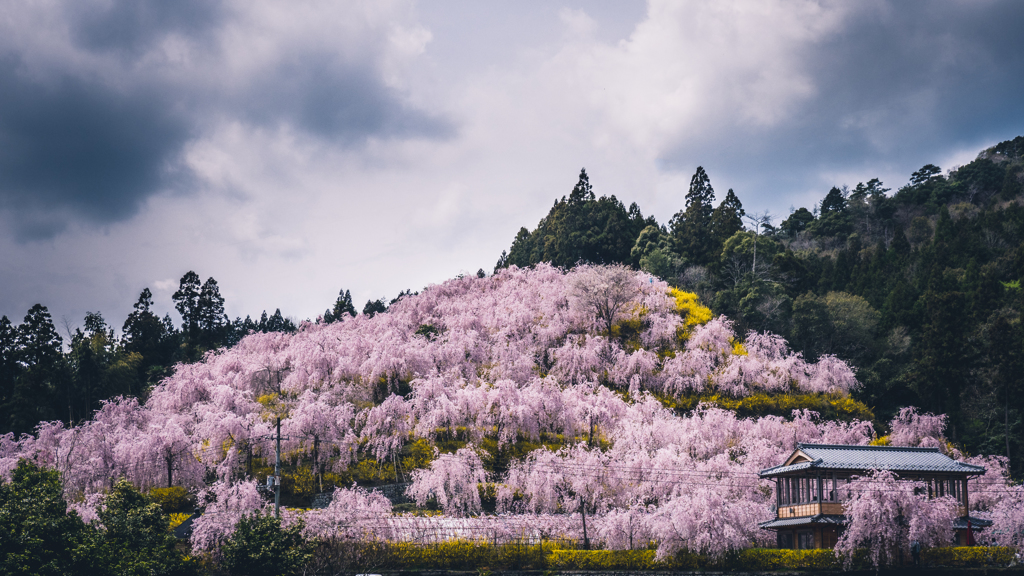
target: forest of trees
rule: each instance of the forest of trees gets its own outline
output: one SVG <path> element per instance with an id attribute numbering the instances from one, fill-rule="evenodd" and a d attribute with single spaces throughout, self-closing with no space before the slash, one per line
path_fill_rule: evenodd
<path id="1" fill-rule="evenodd" d="M 182 277 L 172 300 L 182 322 L 176 327 L 169 314 L 161 318 L 153 312 L 153 296 L 148 288 L 143 289 L 117 336 L 100 312 L 87 312 L 82 327 L 63 326 L 67 334 L 62 337 L 47 308 L 38 303 L 28 311 L 21 324 L 14 324 L 6 315 L 0 318 L 0 432 L 24 433 L 33 430 L 40 421 L 58 420 L 74 423 L 89 418 L 104 400 L 119 396 L 143 397 L 154 384 L 171 373 L 176 363 L 198 361 L 206 351 L 233 345 L 250 332 L 294 332 L 297 328 L 293 321 L 282 316 L 279 308 L 269 317 L 265 310 L 257 322 L 249 317 L 230 320 L 224 312 L 224 301 L 216 280 L 211 277 L 203 283 L 195 272 L 190 271 Z"/>
<path id="2" fill-rule="evenodd" d="M 181 323 L 154 314 L 152 293 L 145 288 L 118 336 L 98 312 L 62 339 L 45 306 L 35 305 L 19 325 L 0 318 L 3 429 L 0 433 L 0 566 L 12 573 L 88 573 L 95 558 L 118 564 L 117 573 L 341 573 L 352 567 L 409 567 L 414 554 L 438 554 L 441 545 L 461 542 L 462 567 L 483 565 L 471 555 L 492 545 L 495 556 L 537 545 L 538 556 L 515 566 L 556 567 L 552 546 L 648 554 L 649 560 L 697 559 L 707 568 L 773 542 L 759 524 L 775 515 L 773 488 L 758 472 L 784 460 L 801 442 L 929 447 L 987 469 L 970 480 L 971 513 L 1000 527 L 984 534 L 987 543 L 1024 547 L 1024 487 L 1021 476 L 1021 279 L 1024 260 L 1024 137 L 985 150 L 975 162 L 946 172 L 928 164 L 892 195 L 876 178 L 852 188 L 834 187 L 812 209 L 800 208 L 779 223 L 768 214 L 748 216 L 732 189 L 717 206 L 710 176 L 698 167 L 681 210 L 664 226 L 612 197 L 596 197 L 586 173 L 532 233 L 523 228 L 494 271 L 367 302 L 359 314 L 346 289 L 316 322 L 292 323 L 280 314 L 229 321 L 216 280 L 186 273 L 172 299 Z M 874 534 L 893 535 L 870 563 L 898 563 L 915 539 L 931 549 L 950 543 L 957 504 L 883 472 L 857 479 L 845 488 L 849 535 L 836 548 L 850 560 Z M 167 512 L 194 517 L 189 543 L 169 539 Z M 408 502 L 394 505 L 385 495 L 360 488 L 403 483 Z M 272 485 L 283 503 L 279 518 L 268 498 Z M 322 494 L 331 496 L 325 508 L 309 509 Z"/>
<path id="3" fill-rule="evenodd" d="M 949 416 L 949 437 L 971 451 L 1011 456 L 1015 474 L 1021 474 L 1024 445 L 1024 330 L 1021 320 L 1024 298 L 1020 284 L 1024 270 L 1024 136 L 985 149 L 974 161 L 945 173 L 930 163 L 912 174 L 908 183 L 893 193 L 878 180 L 830 189 L 816 206 L 798 208 L 785 217 L 747 214 L 731 188 L 717 206 L 709 175 L 698 166 L 681 209 L 665 226 L 642 216 L 635 203 L 627 211 L 614 196 L 596 198 L 585 170 L 570 195 L 559 200 L 532 232 L 523 227 L 495 268 L 532 265 L 544 261 L 564 267 L 581 262 L 629 264 L 698 294 L 716 312 L 735 320 L 739 333 L 769 331 L 783 336 L 810 361 L 831 353 L 853 365 L 864 387 L 856 394 L 884 421 L 909 404 Z"/>
<path id="4" fill-rule="evenodd" d="M 118 334 L 100 312 L 87 312 L 82 326 L 73 328 L 66 320 L 58 327 L 45 305 L 35 304 L 18 325 L 6 316 L 0 317 L 0 434 L 30 432 L 41 422 L 56 420 L 74 423 L 88 419 L 103 401 L 120 396 L 144 398 L 153 386 L 171 373 L 176 364 L 197 362 L 209 351 L 232 346 L 248 334 L 275 332 L 291 333 L 297 330 L 297 322 L 282 315 L 279 308 L 269 315 L 264 310 L 257 321 L 250 317 L 230 319 L 225 312 L 224 301 L 217 281 L 210 276 L 204 283 L 195 271 L 188 271 L 180 280 L 171 299 L 182 323 L 176 325 L 169 314 L 160 317 L 153 312 L 153 295 L 149 288 L 143 289 Z M 342 289 L 333 305 L 317 320 L 332 323 L 357 314 L 350 291 Z M 363 314 L 371 317 L 413 292 L 405 289 L 390 301 L 384 298 L 368 301 L 362 309 Z"/>

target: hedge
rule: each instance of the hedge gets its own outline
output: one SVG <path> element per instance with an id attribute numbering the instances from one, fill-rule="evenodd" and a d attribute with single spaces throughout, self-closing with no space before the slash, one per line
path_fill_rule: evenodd
<path id="1" fill-rule="evenodd" d="M 867 405 L 848 396 L 820 393 L 798 393 L 776 394 L 757 393 L 744 397 L 732 397 L 727 395 L 715 394 L 684 395 L 677 398 L 658 396 L 668 407 L 691 412 L 701 403 L 713 404 L 721 408 L 733 411 L 740 417 L 759 417 L 769 415 L 774 415 L 790 418 L 795 409 L 808 409 L 819 413 L 823 419 L 836 419 L 846 421 L 859 420 L 870 421 L 874 420 L 874 414 Z"/>
<path id="2" fill-rule="evenodd" d="M 712 561 L 704 556 L 685 552 L 658 561 L 654 550 L 552 550 L 548 557 L 548 567 L 553 569 L 594 571 L 631 570 L 688 570 L 712 568 L 756 571 L 790 569 L 822 569 L 837 570 L 842 569 L 842 563 L 829 549 L 799 550 L 751 548 L 730 554 L 717 561 Z"/>
<path id="3" fill-rule="evenodd" d="M 493 569 L 571 570 L 595 572 L 608 571 L 644 571 L 729 570 L 759 572 L 783 570 L 843 571 L 843 562 L 829 549 L 798 550 L 754 548 L 733 552 L 715 561 L 705 556 L 684 551 L 672 557 L 657 559 L 655 550 L 577 550 L 559 548 L 564 543 L 548 542 L 541 545 L 523 545 L 511 544 L 495 546 L 485 542 L 469 540 L 453 540 L 431 545 L 408 543 L 376 543 L 374 550 L 375 566 L 402 570 L 462 570 Z M 944 547 L 922 551 L 922 565 L 964 568 L 1008 565 L 1015 556 L 1012 548 L 979 547 L 961 548 Z M 851 567 L 857 569 L 871 568 L 866 550 L 859 550 Z"/>
<path id="4" fill-rule="evenodd" d="M 964 567 L 1006 566 L 1014 560 L 1015 550 L 1009 547 L 997 547 L 975 546 L 973 547 L 943 547 L 926 549 L 922 551 L 921 558 L 923 564 L 931 566 Z"/>
<path id="5" fill-rule="evenodd" d="M 391 563 L 402 568 L 445 570 L 474 570 L 480 567 L 503 567 L 519 569 L 529 568 L 541 569 L 547 566 L 547 554 L 555 548 L 556 544 L 552 542 L 539 545 L 526 545 L 510 544 L 495 546 L 485 542 L 466 540 L 453 540 L 431 545 L 420 545 L 406 542 L 387 545 Z"/>

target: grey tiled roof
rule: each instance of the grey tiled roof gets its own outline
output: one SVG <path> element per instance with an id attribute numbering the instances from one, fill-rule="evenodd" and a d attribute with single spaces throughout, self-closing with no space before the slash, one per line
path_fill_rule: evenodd
<path id="1" fill-rule="evenodd" d="M 989 527 L 993 524 L 992 520 L 978 518 L 971 516 L 963 516 L 965 517 L 960 517 L 953 521 L 953 525 L 954 529 L 966 530 L 968 527 L 968 520 L 970 520 L 972 530 L 973 529 L 979 529 Z"/>
<path id="2" fill-rule="evenodd" d="M 792 518 L 776 519 L 765 522 L 759 523 L 759 527 L 763 529 L 773 529 L 826 524 L 831 525 L 846 525 L 846 519 L 844 515 L 840 515 L 818 514 L 819 515 Z"/>
<path id="3" fill-rule="evenodd" d="M 797 448 L 813 460 L 809 462 L 802 462 L 787 466 L 778 466 L 760 471 L 760 477 L 768 477 L 808 469 L 847 470 L 889 470 L 895 472 L 913 473 L 920 472 L 971 474 L 981 474 L 985 472 L 984 467 L 967 464 L 954 460 L 943 454 L 936 448 L 925 448 L 808 444 L 799 443 Z"/>

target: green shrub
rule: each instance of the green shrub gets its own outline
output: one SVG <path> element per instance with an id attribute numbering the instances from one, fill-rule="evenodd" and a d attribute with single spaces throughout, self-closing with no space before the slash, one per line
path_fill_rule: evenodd
<path id="1" fill-rule="evenodd" d="M 975 547 L 942 547 L 923 550 L 921 559 L 923 564 L 931 566 L 965 567 L 1006 566 L 1014 559 L 1014 548 L 1005 547 L 973 546 Z"/>
<path id="2" fill-rule="evenodd" d="M 683 551 L 673 557 L 657 560 L 655 550 L 602 550 L 594 551 L 572 550 L 553 550 L 548 557 L 549 567 L 553 569 L 593 571 L 624 570 L 680 570 L 725 569 L 753 571 L 809 569 L 818 570 L 842 570 L 842 563 L 830 549 L 800 550 L 752 548 L 736 552 L 716 561 L 701 555 Z"/>
<path id="3" fill-rule="evenodd" d="M 727 559 L 726 563 L 732 568 L 756 571 L 788 569 L 798 569 L 835 570 L 842 569 L 842 563 L 831 549 L 819 549 L 801 550 L 752 548 L 740 551 L 733 557 Z"/>
<path id="4" fill-rule="evenodd" d="M 222 548 L 224 566 L 229 573 L 250 576 L 280 576 L 298 573 L 310 560 L 312 555 L 310 547 L 303 539 L 301 533 L 302 527 L 300 523 L 282 529 L 280 519 L 274 516 L 255 513 L 245 517 L 238 522 L 235 532 Z"/>
<path id="5" fill-rule="evenodd" d="M 479 567 L 501 567 L 517 569 L 531 568 L 536 569 L 545 568 L 547 561 L 546 555 L 553 549 L 554 544 L 548 543 L 541 545 L 526 545 L 510 544 L 495 546 L 485 542 L 466 540 L 452 540 L 430 545 L 421 545 L 405 542 L 390 545 L 390 558 L 395 567 L 442 570 L 473 570 Z"/>
<path id="6" fill-rule="evenodd" d="M 808 409 L 819 413 L 826 420 L 834 419 L 846 421 L 857 420 L 872 421 L 875 415 L 866 404 L 847 396 L 819 393 L 803 393 L 773 394 L 757 393 L 749 396 L 737 398 L 725 395 L 714 394 L 688 395 L 675 398 L 659 397 L 669 407 L 687 411 L 693 410 L 702 402 L 709 403 L 734 412 L 740 417 L 758 417 L 773 415 L 790 418 L 794 409 Z"/>
<path id="7" fill-rule="evenodd" d="M 183 512 L 192 508 L 193 504 L 193 497 L 185 488 L 176 486 L 167 488 L 154 488 L 149 491 L 149 497 L 151 501 L 159 505 L 165 513 Z"/>

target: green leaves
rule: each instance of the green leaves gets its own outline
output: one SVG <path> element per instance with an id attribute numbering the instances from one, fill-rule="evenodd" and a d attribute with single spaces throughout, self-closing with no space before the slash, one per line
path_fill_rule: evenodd
<path id="1" fill-rule="evenodd" d="M 302 526 L 299 522 L 286 528 L 282 528 L 280 519 L 270 515 L 254 514 L 240 520 L 232 537 L 222 548 L 225 569 L 234 574 L 243 574 L 249 576 L 278 576 L 296 574 L 310 561 L 312 554 L 310 547 L 304 541 L 301 535 Z"/>
<path id="2" fill-rule="evenodd" d="M 39 469 L 34 463 L 22 460 L 14 471 L 11 483 L 0 483 L 0 573 L 18 575 L 87 574 L 93 569 L 98 569 L 96 550 L 98 542 L 95 531 L 84 524 L 77 514 L 68 514 L 59 475 L 56 471 Z"/>

